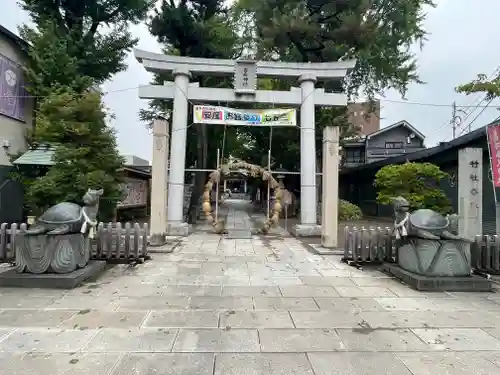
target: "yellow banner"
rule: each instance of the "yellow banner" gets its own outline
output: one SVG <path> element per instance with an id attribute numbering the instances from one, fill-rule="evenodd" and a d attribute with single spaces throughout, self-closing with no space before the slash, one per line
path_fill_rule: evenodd
<path id="1" fill-rule="evenodd" d="M 195 123 L 227 125 L 258 126 L 297 126 L 296 109 L 269 109 L 243 110 L 217 106 L 195 105 L 193 117 Z"/>

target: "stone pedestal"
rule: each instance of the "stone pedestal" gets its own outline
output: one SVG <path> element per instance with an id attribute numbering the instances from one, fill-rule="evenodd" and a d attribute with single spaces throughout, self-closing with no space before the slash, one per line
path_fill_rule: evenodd
<path id="1" fill-rule="evenodd" d="M 321 230 L 321 225 L 313 224 L 308 225 L 300 224 L 299 224 L 292 227 L 290 233 L 296 237 L 317 237 L 321 236 L 322 228 Z"/>
<path id="2" fill-rule="evenodd" d="M 18 273 L 15 269 L 11 269 L 4 272 L 0 272 L 0 287 L 34 288 L 65 289 L 72 289 L 77 287 L 85 281 L 85 280 L 94 279 L 106 270 L 106 261 L 89 261 L 89 263 L 83 268 L 78 269 L 72 272 L 63 274 L 49 273 L 38 274 L 26 273 Z"/>
<path id="3" fill-rule="evenodd" d="M 185 237 L 189 235 L 192 231 L 192 227 L 190 224 L 183 222 L 179 223 L 169 223 L 167 226 L 167 235 L 172 236 L 183 236 Z"/>
<path id="4" fill-rule="evenodd" d="M 454 277 L 469 276 L 471 273 L 471 262 L 470 243 L 462 240 L 428 240 L 408 237 L 410 238 L 404 238 L 398 248 L 398 255 L 397 262 L 400 267 L 415 274 L 431 277 Z"/>
<path id="5" fill-rule="evenodd" d="M 15 251 L 16 255 L 16 269 L 18 273 L 28 273 L 37 274 L 50 273 L 65 274 L 70 273 L 80 268 L 84 268 L 88 263 L 90 258 L 90 240 L 87 236 L 80 233 L 75 234 L 57 235 L 42 234 L 38 235 L 25 235 L 20 233 L 17 238 Z"/>
<path id="6" fill-rule="evenodd" d="M 490 280 L 483 277 L 473 275 L 460 277 L 432 276 L 425 276 L 416 274 L 406 270 L 392 263 L 383 263 L 381 270 L 397 278 L 416 290 L 427 292 L 440 292 L 444 291 L 455 292 L 491 292 L 493 289 L 493 282 Z"/>

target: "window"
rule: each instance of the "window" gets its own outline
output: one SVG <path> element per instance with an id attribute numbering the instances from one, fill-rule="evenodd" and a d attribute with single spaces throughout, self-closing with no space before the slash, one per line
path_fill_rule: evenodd
<path id="1" fill-rule="evenodd" d="M 402 142 L 386 142 L 385 144 L 385 148 L 388 149 L 403 149 L 404 147 L 404 143 Z"/>
<path id="2" fill-rule="evenodd" d="M 363 159 L 361 150 L 357 149 L 347 149 L 346 152 L 346 162 L 351 163 L 363 163 L 364 161 Z"/>

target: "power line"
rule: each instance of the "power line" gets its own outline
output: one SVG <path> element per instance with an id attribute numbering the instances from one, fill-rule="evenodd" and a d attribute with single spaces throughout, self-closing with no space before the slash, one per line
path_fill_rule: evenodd
<path id="1" fill-rule="evenodd" d="M 416 102 L 404 100 L 395 100 L 382 98 L 378 98 L 379 101 L 384 102 L 399 104 L 420 106 L 433 107 L 452 108 L 453 104 L 436 103 L 424 102 Z M 48 96 L 19 95 L 0 95 L 0 99 L 5 98 L 22 98 L 31 99 L 44 98 Z M 130 87 L 121 89 L 111 90 L 102 92 L 100 93 L 104 95 L 121 92 L 129 91 L 138 89 L 144 85 L 140 85 L 138 86 Z M 475 105 L 458 105 L 457 108 L 482 108 L 486 107 L 491 108 L 500 108 L 500 105 L 496 106 L 479 105 Z M 75 94 L 78 95 L 85 95 L 83 94 Z"/>
<path id="2" fill-rule="evenodd" d="M 493 98 L 491 99 L 490 99 L 486 106 L 482 108 L 482 109 L 474 118 L 468 125 L 468 127 L 464 127 L 464 128 L 460 134 L 461 136 L 465 131 L 467 129 L 468 129 L 470 133 L 471 129 L 471 126 L 481 115 L 486 109 L 487 107 L 488 109 L 488 104 L 492 102 L 494 98 Z"/>
<path id="3" fill-rule="evenodd" d="M 452 108 L 453 104 L 428 103 L 420 102 L 401 101 L 395 100 L 384 99 L 380 99 L 378 100 L 392 103 L 403 104 L 420 106 L 435 107 Z M 494 108 L 500 108 L 500 104 L 499 106 L 492 106 L 482 105 L 484 106 L 478 105 L 458 105 L 457 108 L 481 108 L 485 107 Z"/>
<path id="4" fill-rule="evenodd" d="M 487 96 L 480 98 L 476 98 L 473 103 L 469 106 L 461 106 L 458 110 L 454 101 L 452 104 L 452 118 L 450 122 L 452 126 L 453 132 L 453 139 L 455 138 L 457 129 L 472 113 L 476 111 L 487 98 Z M 500 73 L 500 66 L 498 66 L 490 75 L 488 78 L 488 81 L 494 77 L 498 77 Z M 492 100 L 490 100 L 481 112 L 482 114 L 486 108 L 491 104 Z M 478 80 L 475 80 L 472 86 L 472 90 L 477 86 Z M 466 116 L 463 118 L 456 114 L 459 112 L 463 113 Z M 438 127 L 438 132 L 446 126 L 446 121 L 439 129 Z M 460 136 L 464 133 L 465 128 L 461 131 Z M 443 139 L 445 140 L 450 136 L 448 136 Z M 471 129 L 469 124 L 468 128 Z M 466 108 L 465 110 L 460 108 Z M 471 110 L 468 108 L 474 108 Z"/>

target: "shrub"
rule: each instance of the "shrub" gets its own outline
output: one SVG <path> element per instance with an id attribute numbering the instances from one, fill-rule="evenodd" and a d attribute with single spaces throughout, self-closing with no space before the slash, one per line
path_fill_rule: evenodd
<path id="1" fill-rule="evenodd" d="M 358 220 L 362 218 L 362 212 L 360 208 L 354 204 L 349 202 L 345 200 L 340 199 L 339 201 L 338 214 L 339 220 L 347 221 L 348 220 Z"/>
<path id="2" fill-rule="evenodd" d="M 439 167 L 430 163 L 412 163 L 408 162 L 400 165 L 388 165 L 382 168 L 377 172 L 374 184 L 378 190 L 377 197 L 377 202 L 380 204 L 390 205 L 394 197 L 401 196 L 408 200 L 411 209 L 414 210 L 424 208 L 432 209 L 443 214 L 451 213 L 451 203 L 443 191 L 439 186 L 440 181 L 444 178 L 449 177 L 447 173 L 441 171 Z"/>

